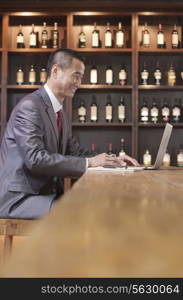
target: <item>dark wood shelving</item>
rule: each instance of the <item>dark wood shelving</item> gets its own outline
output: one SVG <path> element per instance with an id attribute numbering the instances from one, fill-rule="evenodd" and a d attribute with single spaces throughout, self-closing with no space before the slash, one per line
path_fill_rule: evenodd
<path id="1" fill-rule="evenodd" d="M 183 85 L 176 85 L 172 86 L 164 85 L 139 85 L 138 88 L 140 90 L 183 90 Z"/>
<path id="2" fill-rule="evenodd" d="M 122 89 L 127 90 L 132 89 L 132 85 L 123 85 L 125 86 L 119 85 L 111 85 L 99 84 L 95 85 L 89 84 L 83 84 L 78 88 L 81 89 L 92 89 L 90 90 L 97 89 L 102 89 L 106 90 L 104 89 L 109 90 L 107 89 L 112 90 L 112 89 L 116 90 L 120 90 Z"/>
<path id="3" fill-rule="evenodd" d="M 28 85 L 7 85 L 7 89 L 21 90 L 21 89 L 23 90 L 26 89 L 24 90 L 29 89 L 33 89 L 31 90 L 37 89 L 41 87 L 41 85 L 30 85 L 26 84 Z"/>
<path id="4" fill-rule="evenodd" d="M 96 53 L 126 53 L 124 52 L 130 53 L 132 52 L 132 48 L 75 48 L 75 50 L 82 52 L 91 53 L 89 52 Z"/>
<path id="5" fill-rule="evenodd" d="M 21 49 L 15 48 L 11 48 L 10 50 L 10 47 L 7 51 L 11 53 L 11 52 L 16 53 L 48 53 L 53 51 L 56 49 L 50 48 L 45 49 L 39 48 L 19 48 Z"/>
<path id="6" fill-rule="evenodd" d="M 163 53 L 161 54 L 172 53 L 181 53 L 179 54 L 183 53 L 183 48 L 175 49 L 170 48 L 164 49 L 160 48 L 162 49 L 153 48 L 149 48 L 147 49 L 138 49 L 138 52 L 141 53 L 161 53 L 159 54 Z"/>
<path id="7" fill-rule="evenodd" d="M 157 124 L 149 123 L 144 124 L 146 123 L 138 123 L 138 126 L 141 127 L 165 127 L 166 123 L 155 123 Z M 183 123 L 173 123 L 169 122 L 175 127 L 183 127 Z"/>
<path id="8" fill-rule="evenodd" d="M 130 123 L 119 123 L 117 122 L 109 123 L 105 122 L 107 123 L 101 122 L 103 123 L 95 122 L 97 123 L 88 122 L 84 123 L 74 122 L 72 124 L 73 127 L 130 127 L 134 124 Z"/>

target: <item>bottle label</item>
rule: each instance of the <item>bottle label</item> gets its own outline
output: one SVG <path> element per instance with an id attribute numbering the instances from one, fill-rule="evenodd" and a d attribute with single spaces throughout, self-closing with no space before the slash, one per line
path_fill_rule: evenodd
<path id="1" fill-rule="evenodd" d="M 167 166 L 165 167 L 170 166 L 170 157 L 169 153 L 165 153 L 164 157 L 163 158 L 163 166 Z"/>
<path id="2" fill-rule="evenodd" d="M 151 109 L 151 117 L 157 117 L 158 115 L 158 108 L 154 107 L 152 108 Z"/>
<path id="3" fill-rule="evenodd" d="M 21 70 L 21 72 L 17 72 L 17 78 L 16 82 L 20 84 L 22 84 L 24 81 L 24 74 Z"/>
<path id="4" fill-rule="evenodd" d="M 80 42 L 85 43 L 86 41 L 86 37 L 84 33 L 80 34 L 79 38 Z"/>
<path id="5" fill-rule="evenodd" d="M 151 164 L 151 155 L 146 153 L 143 155 L 143 164 L 146 166 L 150 166 Z"/>
<path id="6" fill-rule="evenodd" d="M 162 75 L 160 71 L 158 70 L 154 72 L 154 76 L 156 80 L 160 80 L 162 77 Z"/>
<path id="7" fill-rule="evenodd" d="M 168 117 L 170 115 L 170 111 L 168 107 L 164 107 L 166 108 L 162 108 L 162 114 L 163 116 Z"/>
<path id="8" fill-rule="evenodd" d="M 29 74 L 29 83 L 35 83 L 36 79 L 36 75 L 35 71 L 30 71 Z"/>
<path id="9" fill-rule="evenodd" d="M 125 70 L 121 70 L 119 73 L 119 80 L 126 80 L 127 76 L 126 71 Z"/>
<path id="10" fill-rule="evenodd" d="M 150 34 L 148 33 L 144 33 L 143 38 L 143 45 L 150 45 Z"/>
<path id="11" fill-rule="evenodd" d="M 24 43 L 24 38 L 21 34 L 20 36 L 17 36 L 17 43 Z"/>
<path id="12" fill-rule="evenodd" d="M 31 34 L 30 37 L 30 46 L 36 46 L 36 34 Z"/>
<path id="13" fill-rule="evenodd" d="M 97 106 L 91 106 L 91 120 L 93 121 L 97 121 Z"/>
<path id="14" fill-rule="evenodd" d="M 78 115 L 81 116 L 85 116 L 86 114 L 86 108 L 84 107 L 79 107 L 78 110 Z"/>
<path id="15" fill-rule="evenodd" d="M 142 71 L 141 74 L 141 78 L 145 80 L 147 80 L 149 76 L 149 73 L 146 71 Z"/>
<path id="16" fill-rule="evenodd" d="M 178 40 L 178 34 L 177 33 L 173 33 L 172 36 L 172 45 L 176 45 L 177 46 L 179 41 Z"/>
<path id="17" fill-rule="evenodd" d="M 124 46 L 124 33 L 122 31 L 118 31 L 116 35 L 116 43 L 117 47 L 121 47 Z"/>
<path id="18" fill-rule="evenodd" d="M 47 78 L 47 72 L 45 71 L 41 71 L 40 74 L 40 83 L 45 83 Z"/>
<path id="19" fill-rule="evenodd" d="M 163 33 L 159 33 L 157 36 L 157 44 L 160 45 L 164 45 L 164 34 Z"/>
<path id="20" fill-rule="evenodd" d="M 118 108 L 118 119 L 120 120 L 124 120 L 125 118 L 125 106 L 123 105 L 119 105 Z"/>
<path id="21" fill-rule="evenodd" d="M 97 70 L 96 69 L 92 69 L 90 73 L 90 83 L 95 84 L 97 83 Z"/>
<path id="22" fill-rule="evenodd" d="M 178 154 L 177 157 L 177 166 L 182 167 L 183 167 L 183 153 L 182 152 Z"/>
<path id="23" fill-rule="evenodd" d="M 181 111 L 179 107 L 176 107 L 172 109 L 172 115 L 176 117 L 179 117 L 181 115 Z"/>
<path id="24" fill-rule="evenodd" d="M 112 84 L 113 80 L 113 71 L 111 69 L 107 69 L 109 70 L 106 70 L 106 83 L 108 84 Z"/>
<path id="25" fill-rule="evenodd" d="M 106 108 L 106 120 L 112 120 L 112 106 L 111 105 L 107 105 Z"/>
<path id="26" fill-rule="evenodd" d="M 111 32 L 106 32 L 105 35 L 105 46 L 108 47 L 112 47 L 112 36 Z"/>
<path id="27" fill-rule="evenodd" d="M 94 32 L 92 35 L 92 46 L 95 47 L 99 47 L 99 36 L 97 32 Z"/>

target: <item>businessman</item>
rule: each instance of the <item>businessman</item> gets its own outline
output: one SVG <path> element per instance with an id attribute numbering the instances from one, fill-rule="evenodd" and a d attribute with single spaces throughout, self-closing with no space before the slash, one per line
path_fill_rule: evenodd
<path id="1" fill-rule="evenodd" d="M 81 148 L 74 138 L 71 135 L 71 126 L 69 118 L 63 108 L 63 102 L 72 99 L 83 78 L 85 67 L 84 60 L 78 52 L 70 49 L 58 49 L 51 54 L 48 60 L 47 69 L 47 81 L 45 85 L 32 93 L 25 96 L 15 107 L 12 112 L 4 134 L 0 150 L 0 218 L 14 218 L 31 219 L 38 218 L 49 212 L 54 200 L 63 193 L 63 179 L 68 176 L 75 177 L 80 177 L 88 168 L 93 166 L 116 165 L 128 163 L 135 165 L 138 164 L 136 160 L 128 156 L 120 157 L 112 157 L 104 153 L 91 157 L 87 151 Z"/>

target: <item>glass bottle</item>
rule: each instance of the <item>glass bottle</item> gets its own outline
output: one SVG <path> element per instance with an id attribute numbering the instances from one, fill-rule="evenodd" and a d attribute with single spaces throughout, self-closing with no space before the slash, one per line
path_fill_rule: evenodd
<path id="1" fill-rule="evenodd" d="M 111 66 L 110 66 L 106 68 L 106 84 L 111 85 L 109 84 L 113 84 L 113 70 Z"/>
<path id="2" fill-rule="evenodd" d="M 112 122 L 113 116 L 112 118 L 113 113 L 113 109 L 111 101 L 110 96 L 107 97 L 107 102 L 105 106 L 105 116 L 106 122 Z"/>
<path id="3" fill-rule="evenodd" d="M 94 26 L 94 30 L 92 32 L 92 43 L 91 43 L 93 48 L 98 48 L 100 47 L 100 43 L 99 30 L 97 30 L 97 26 L 95 21 Z"/>
<path id="4" fill-rule="evenodd" d="M 149 72 L 147 71 L 145 61 L 144 63 L 144 67 L 142 73 L 141 71 L 141 75 L 142 85 L 147 85 L 148 84 Z"/>
<path id="5" fill-rule="evenodd" d="M 93 95 L 92 100 L 92 102 L 90 108 L 90 118 L 91 122 L 97 122 L 98 118 L 98 108 L 97 106 L 95 97 Z"/>
<path id="6" fill-rule="evenodd" d="M 166 100 L 164 100 L 164 103 L 161 109 L 162 122 L 169 122 L 170 118 L 170 109 L 168 105 L 167 104 Z"/>
<path id="7" fill-rule="evenodd" d="M 157 48 L 165 48 L 165 40 L 164 33 L 162 29 L 162 25 L 160 24 L 159 23 L 159 28 L 157 34 Z"/>
<path id="8" fill-rule="evenodd" d="M 125 120 L 125 106 L 124 99 L 121 95 L 120 103 L 119 101 L 118 108 L 118 118 L 119 122 L 122 122 L 122 124 Z"/>
<path id="9" fill-rule="evenodd" d="M 174 86 L 176 82 L 176 74 L 174 69 L 172 65 L 172 63 L 168 72 L 168 85 L 170 86 Z"/>
<path id="10" fill-rule="evenodd" d="M 109 143 L 108 148 L 107 154 L 112 156 L 116 156 L 117 155 L 113 152 L 113 148 L 112 143 Z"/>
<path id="11" fill-rule="evenodd" d="M 24 73 L 21 67 L 19 67 L 16 74 L 16 82 L 18 85 L 22 85 L 24 82 Z"/>
<path id="12" fill-rule="evenodd" d="M 113 45 L 111 44 L 113 44 L 112 39 L 112 32 L 110 28 L 110 23 L 108 21 L 107 25 L 107 28 L 105 32 L 105 48 L 112 48 Z"/>
<path id="13" fill-rule="evenodd" d="M 122 28 L 122 24 L 120 21 L 118 24 L 118 29 L 116 33 L 116 47 L 119 48 L 125 47 L 124 46 L 124 32 Z"/>
<path id="14" fill-rule="evenodd" d="M 173 30 L 172 31 L 171 39 L 172 37 L 171 42 L 172 48 L 178 48 L 179 46 L 179 38 L 177 28 L 175 23 Z"/>
<path id="15" fill-rule="evenodd" d="M 122 156 L 126 154 L 124 148 L 124 144 L 125 142 L 123 138 L 121 138 L 121 149 L 119 153 L 119 156 Z"/>
<path id="16" fill-rule="evenodd" d="M 16 40 L 17 48 L 25 48 L 24 41 L 24 36 L 22 32 L 22 25 L 19 25 L 19 31 L 17 35 Z"/>
<path id="17" fill-rule="evenodd" d="M 169 167 L 170 165 L 170 155 L 167 149 L 165 155 L 164 153 L 163 162 L 163 166 L 165 167 Z"/>
<path id="18" fill-rule="evenodd" d="M 29 75 L 28 78 L 29 84 L 34 85 L 36 82 L 36 74 L 35 69 L 33 65 L 32 64 L 29 71 Z"/>
<path id="19" fill-rule="evenodd" d="M 81 27 L 81 30 L 79 34 L 78 47 L 81 48 L 85 48 L 86 46 L 86 35 L 83 30 L 83 27 Z"/>
<path id="20" fill-rule="evenodd" d="M 159 69 L 159 64 L 157 61 L 157 65 L 155 71 L 154 71 L 155 85 L 160 85 L 160 82 L 162 78 L 162 74 L 160 68 Z"/>
<path id="21" fill-rule="evenodd" d="M 181 121 L 181 107 L 178 103 L 178 99 L 175 99 L 175 102 L 172 108 L 172 122 L 177 123 Z"/>
<path id="22" fill-rule="evenodd" d="M 121 70 L 119 72 L 119 84 L 123 86 L 126 85 L 127 77 L 127 73 L 124 67 L 122 66 Z"/>
<path id="23" fill-rule="evenodd" d="M 142 33 L 142 43 L 143 47 L 148 48 L 150 47 L 150 35 L 147 25 L 147 23 L 145 23 L 143 32 Z"/>
<path id="24" fill-rule="evenodd" d="M 177 166 L 179 167 L 183 167 L 183 151 L 181 148 L 179 152 L 177 155 Z"/>
<path id="25" fill-rule="evenodd" d="M 92 66 L 91 70 L 90 71 L 90 83 L 93 84 L 97 84 L 98 82 L 97 76 L 98 78 L 97 74 L 97 70 L 95 66 Z"/>
<path id="26" fill-rule="evenodd" d="M 59 47 L 59 36 L 58 23 L 56 22 L 54 22 L 54 28 L 51 33 L 52 35 L 52 48 L 56 49 L 57 48 Z"/>
<path id="27" fill-rule="evenodd" d="M 31 48 L 37 48 L 37 35 L 35 31 L 35 26 L 36 25 L 32 24 L 32 29 L 30 33 L 29 42 L 30 49 Z"/>
<path id="28" fill-rule="evenodd" d="M 42 84 L 46 83 L 47 79 L 47 73 L 46 68 L 41 68 L 40 73 L 40 84 Z"/>
<path id="29" fill-rule="evenodd" d="M 145 153 L 143 155 L 143 162 L 144 166 L 149 167 L 147 166 L 151 166 L 152 157 L 148 149 L 146 149 Z"/>
<path id="30" fill-rule="evenodd" d="M 78 108 L 78 118 L 79 122 L 83 123 L 86 122 L 86 108 L 83 102 L 81 102 L 80 106 Z"/>
<path id="31" fill-rule="evenodd" d="M 149 109 L 147 105 L 147 103 L 144 99 L 143 104 L 140 109 L 140 122 L 147 123 L 149 120 Z"/>
<path id="32" fill-rule="evenodd" d="M 41 43 L 41 48 L 48 48 L 48 34 L 47 25 L 45 21 L 43 24 L 43 29 L 41 35 L 42 38 Z"/>
<path id="33" fill-rule="evenodd" d="M 157 105 L 155 101 L 155 99 L 152 104 L 152 106 L 150 110 L 150 116 L 151 122 L 153 122 L 155 124 L 158 122 L 159 112 L 158 106 Z"/>

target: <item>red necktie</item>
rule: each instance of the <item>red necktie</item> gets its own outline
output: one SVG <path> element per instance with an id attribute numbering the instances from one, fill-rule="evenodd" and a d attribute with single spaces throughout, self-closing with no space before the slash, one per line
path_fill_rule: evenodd
<path id="1" fill-rule="evenodd" d="M 62 111 L 61 110 L 56 113 L 57 115 L 57 123 L 58 131 L 59 137 L 61 135 L 62 127 Z"/>

